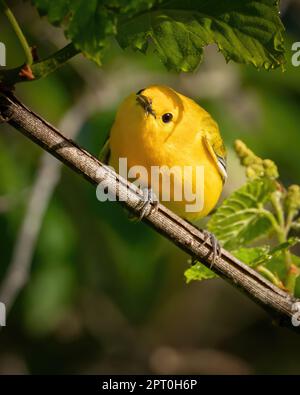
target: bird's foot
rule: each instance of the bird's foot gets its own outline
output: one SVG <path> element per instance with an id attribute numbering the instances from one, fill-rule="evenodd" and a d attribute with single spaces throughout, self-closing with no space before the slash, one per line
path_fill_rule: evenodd
<path id="1" fill-rule="evenodd" d="M 140 211 L 138 219 L 140 221 L 145 217 L 151 214 L 152 213 L 157 211 L 159 201 L 158 200 L 156 196 L 156 195 L 152 189 L 145 188 L 141 191 L 143 191 L 143 200 L 137 205 L 136 209 Z"/>
<path id="2" fill-rule="evenodd" d="M 221 246 L 218 240 L 214 234 L 206 230 L 202 230 L 202 231 L 204 235 L 204 239 L 202 243 L 201 242 L 201 246 L 203 246 L 207 244 L 207 242 L 210 242 L 212 246 L 212 260 L 210 268 L 215 264 L 216 260 L 217 259 L 221 257 Z M 191 264 L 192 266 L 196 264 L 198 262 L 197 258 L 193 257 L 191 259 Z"/>
<path id="3" fill-rule="evenodd" d="M 212 257 L 211 268 L 215 263 L 216 259 L 220 258 L 221 256 L 221 246 L 218 240 L 214 234 L 206 230 L 203 230 L 204 238 L 202 245 L 205 245 L 209 240 L 212 246 Z"/>

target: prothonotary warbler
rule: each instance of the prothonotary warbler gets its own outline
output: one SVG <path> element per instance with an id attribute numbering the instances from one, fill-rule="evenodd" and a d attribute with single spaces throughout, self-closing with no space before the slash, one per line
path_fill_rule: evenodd
<path id="1" fill-rule="evenodd" d="M 152 85 L 135 93 L 130 94 L 122 103 L 119 108 L 107 142 L 102 151 L 100 158 L 120 172 L 120 159 L 125 158 L 129 170 L 134 169 L 135 176 L 139 178 L 139 183 L 147 189 L 153 191 L 160 201 L 179 216 L 189 220 L 194 220 L 208 215 L 218 202 L 227 175 L 226 168 L 226 153 L 218 126 L 209 113 L 191 99 L 166 86 Z M 154 179 L 158 182 L 153 186 L 154 173 L 153 168 L 157 170 L 159 176 Z M 200 193 L 202 202 L 195 204 Z M 169 181 L 161 175 L 170 175 Z M 213 235 L 208 235 L 214 245 Z M 163 190 L 165 186 L 169 187 L 170 191 Z"/>

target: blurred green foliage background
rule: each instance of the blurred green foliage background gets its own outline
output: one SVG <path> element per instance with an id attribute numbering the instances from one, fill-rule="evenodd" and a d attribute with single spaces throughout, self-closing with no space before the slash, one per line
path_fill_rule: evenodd
<path id="1" fill-rule="evenodd" d="M 256 305 L 220 279 L 186 285 L 183 274 L 188 265 L 186 255 L 145 225 L 129 222 L 126 214 L 117 203 L 101 203 L 97 201 L 94 188 L 67 168 L 63 167 L 11 127 L 1 124 L 0 143 L 0 282 L 5 283 L 9 269 L 21 261 L 30 263 L 28 277 L 7 318 L 7 326 L 0 331 L 0 373 L 206 373 L 213 374 L 224 373 L 300 373 L 299 349 L 300 339 L 298 335 L 272 325 L 268 316 Z M 300 0 L 282 1 L 282 17 L 287 30 L 287 71 L 258 71 L 253 68 L 225 62 L 214 46 L 207 48 L 204 62 L 195 73 L 179 75 L 167 72 L 154 55 L 145 56 L 128 51 L 123 53 L 113 42 L 101 69 L 79 55 L 59 71 L 42 80 L 18 85 L 16 93 L 24 103 L 65 132 L 79 132 L 72 137 L 91 153 L 97 155 L 111 127 L 118 104 L 127 94 L 154 83 L 167 84 L 198 101 L 219 123 L 229 154 L 229 179 L 224 192 L 225 196 L 244 182 L 244 174 L 232 150 L 233 141 L 240 137 L 259 156 L 273 159 L 278 165 L 284 184 L 300 183 L 299 137 L 300 69 L 291 65 L 291 44 L 300 40 Z M 35 43 L 42 58 L 66 43 L 61 30 L 50 26 L 45 19 L 41 19 L 28 2 L 9 1 L 30 42 Z M 23 61 L 23 53 L 7 21 L 0 15 L 0 40 L 7 46 L 7 67 L 19 66 Z"/>

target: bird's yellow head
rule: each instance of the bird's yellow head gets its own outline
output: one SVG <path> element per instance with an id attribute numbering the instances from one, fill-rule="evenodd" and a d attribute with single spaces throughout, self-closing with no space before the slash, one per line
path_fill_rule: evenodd
<path id="1" fill-rule="evenodd" d="M 141 108 L 136 111 L 141 111 L 145 122 L 149 122 L 152 126 L 156 125 L 161 131 L 171 131 L 180 120 L 183 114 L 183 104 L 181 99 L 175 91 L 168 87 L 155 85 L 141 90 L 136 94 L 136 104 Z"/>
<path id="2" fill-rule="evenodd" d="M 177 93 L 172 89 L 166 86 L 152 85 L 128 96 L 119 109 L 119 117 L 128 121 L 127 128 L 133 127 L 139 134 L 143 133 L 148 135 L 151 140 L 163 144 L 174 133 L 176 128 L 179 124 L 183 125 L 184 118 L 192 113 L 190 109 L 187 113 L 184 108 L 184 103 L 181 95 Z"/>
<path id="3" fill-rule="evenodd" d="M 142 156 L 143 149 L 147 150 L 148 157 L 150 150 L 154 157 L 161 155 L 169 156 L 169 149 L 174 153 L 174 149 L 179 155 L 186 156 L 201 155 L 201 147 L 203 147 L 203 137 L 207 136 L 212 139 L 216 149 L 217 154 L 223 154 L 223 148 L 217 124 L 204 109 L 191 99 L 166 86 L 160 85 L 152 85 L 135 93 L 130 94 L 123 102 L 119 108 L 116 119 L 111 132 L 111 141 L 118 149 L 113 151 L 118 156 L 134 157 L 137 163 L 142 162 L 139 153 Z M 134 154 L 131 156 L 128 151 Z"/>

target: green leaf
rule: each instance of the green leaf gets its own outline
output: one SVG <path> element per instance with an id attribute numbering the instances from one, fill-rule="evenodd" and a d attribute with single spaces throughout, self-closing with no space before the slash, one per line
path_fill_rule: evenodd
<path id="1" fill-rule="evenodd" d="M 269 260 L 265 261 L 263 265 L 276 276 L 287 286 L 287 277 L 288 271 L 287 273 L 286 257 L 284 253 L 285 250 L 279 251 L 272 253 L 272 250 L 270 253 L 271 257 Z M 296 255 L 291 254 L 291 257 L 294 264 L 296 264 L 296 260 L 300 261 L 299 257 L 295 256 Z M 290 289 L 294 289 L 294 280 L 290 279 L 289 281 L 293 281 Z M 262 265 L 261 263 L 260 266 Z"/>
<path id="2" fill-rule="evenodd" d="M 188 283 L 193 280 L 201 281 L 202 280 L 217 278 L 218 277 L 215 273 L 205 266 L 199 262 L 196 263 L 196 264 L 192 266 L 184 272 L 184 275 L 186 279 L 187 284 Z"/>
<path id="3" fill-rule="evenodd" d="M 255 247 L 251 248 L 242 247 L 237 250 L 233 251 L 232 254 L 238 259 L 244 263 L 250 266 L 256 266 L 255 262 L 260 259 L 261 259 L 262 256 L 266 256 L 270 250 L 269 246 L 263 246 L 259 247 Z"/>
<path id="4" fill-rule="evenodd" d="M 174 69 L 178 71 L 193 71 L 202 60 L 203 54 L 202 48 L 209 44 L 216 43 L 227 61 L 232 60 L 240 63 L 251 64 L 259 68 L 269 69 L 283 65 L 284 59 L 283 32 L 284 28 L 280 20 L 277 2 L 273 0 L 254 1 L 250 0 L 225 0 L 221 2 L 217 0 L 205 1 L 184 1 L 172 0 L 162 2 L 159 6 L 149 12 L 142 13 L 131 19 L 124 18 L 119 21 L 117 39 L 122 48 L 131 47 L 144 53 L 148 50 L 149 40 L 153 44 L 156 52 L 166 66 L 170 69 Z"/>
<path id="5" fill-rule="evenodd" d="M 283 252 L 287 250 L 293 246 L 299 243 L 300 239 L 296 237 L 290 237 L 286 242 L 282 243 L 272 249 L 270 246 L 263 246 L 248 248 L 242 247 L 232 252 L 234 256 L 238 258 L 238 259 L 252 267 L 255 267 L 259 265 L 264 265 L 271 262 L 276 258 L 280 258 L 280 261 L 283 257 Z M 273 269 L 272 272 L 276 272 Z"/>
<path id="6" fill-rule="evenodd" d="M 195 1 L 183 1 L 173 0 L 169 1 L 151 0 L 92 0 L 88 1 L 82 0 L 31 0 L 42 15 L 46 15 L 52 24 L 63 26 L 66 36 L 71 39 L 75 47 L 81 51 L 90 59 L 94 60 L 97 64 L 101 64 L 102 53 L 109 37 L 117 35 L 117 40 L 122 48 L 131 47 L 146 53 L 150 40 L 154 47 L 156 52 L 167 67 L 179 71 L 190 71 L 195 69 L 203 57 L 203 47 L 209 44 L 216 43 L 228 62 L 230 60 L 242 63 L 252 64 L 260 68 L 274 68 L 284 64 L 283 29 L 278 12 L 278 6 L 274 0 L 263 0 L 258 2 L 253 0 Z"/>
<path id="7" fill-rule="evenodd" d="M 267 179 L 256 179 L 246 184 L 227 198 L 212 216 L 208 223 L 208 229 L 216 236 L 223 247 L 231 250 L 238 249 L 240 246 L 250 242 L 267 233 L 272 230 L 272 224 L 268 216 L 268 212 L 263 207 L 269 200 L 272 192 L 276 189 L 274 181 Z"/>
<path id="8" fill-rule="evenodd" d="M 279 255 L 286 250 L 294 246 L 300 242 L 300 239 L 297 237 L 290 237 L 287 241 L 280 244 L 275 247 L 270 251 L 268 255 L 272 258 L 273 257 Z"/>
<path id="9" fill-rule="evenodd" d="M 37 8 L 41 15 L 46 15 L 51 23 L 57 25 L 64 27 L 66 36 L 71 39 L 75 47 L 79 50 L 88 58 L 94 61 L 100 66 L 104 47 L 106 46 L 108 37 L 116 34 L 116 29 L 117 21 L 115 13 L 105 6 L 105 2 L 97 0 L 77 0 L 73 1 L 69 0 L 48 1 L 40 0 L 33 0 L 33 3 Z"/>
<path id="10" fill-rule="evenodd" d="M 233 255 L 246 264 L 254 268 L 260 265 L 267 265 L 268 269 L 282 280 L 286 273 L 285 270 L 285 265 L 283 252 L 286 250 L 299 243 L 299 238 L 293 237 L 286 242 L 279 245 L 272 249 L 268 246 L 263 246 L 248 248 L 243 247 L 233 251 Z M 193 280 L 197 280 L 199 281 L 209 279 L 217 278 L 218 276 L 208 268 L 199 262 L 198 262 L 186 270 L 184 274 L 188 283 Z"/>
<path id="11" fill-rule="evenodd" d="M 56 1 L 50 0 L 32 0 L 32 2 L 37 8 L 41 16 L 47 16 L 50 23 L 54 24 L 55 25 L 60 24 L 64 18 L 68 15 L 70 8 L 69 9 L 70 1 L 68 0 L 60 0 Z"/>
<path id="12" fill-rule="evenodd" d="M 282 253 L 278 253 L 280 254 L 276 254 L 273 258 L 268 261 L 265 262 L 264 266 L 281 280 L 281 281 L 285 283 L 286 278 L 287 274 L 287 268 L 285 260 L 286 258 L 284 254 Z"/>
<path id="13" fill-rule="evenodd" d="M 81 50 L 86 57 L 94 61 L 100 66 L 104 47 L 106 46 L 108 37 L 116 34 L 116 17 L 113 12 L 108 10 L 97 0 L 89 0 L 88 2 L 83 0 L 77 1 L 71 3 L 72 17 L 66 32 L 67 37 L 71 39 L 77 49 Z"/>
<path id="14" fill-rule="evenodd" d="M 105 3 L 106 3 L 106 7 L 112 10 L 116 10 L 114 11 L 121 14 L 126 14 L 127 18 L 134 14 L 143 12 L 148 10 L 152 8 L 155 4 L 161 2 L 158 0 L 106 0 Z"/>
<path id="15" fill-rule="evenodd" d="M 264 266 L 273 273 L 278 276 L 279 279 L 286 285 L 287 276 L 288 272 L 287 273 L 286 257 L 284 253 L 284 250 L 280 251 L 277 251 L 279 252 L 273 254 L 272 258 L 268 260 L 264 263 Z M 297 266 L 300 262 L 300 259 L 297 255 L 291 254 L 291 258 L 293 263 Z M 293 289 L 294 285 L 293 280 L 289 280 L 292 281 L 292 285 L 290 289 Z"/>

